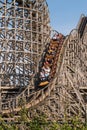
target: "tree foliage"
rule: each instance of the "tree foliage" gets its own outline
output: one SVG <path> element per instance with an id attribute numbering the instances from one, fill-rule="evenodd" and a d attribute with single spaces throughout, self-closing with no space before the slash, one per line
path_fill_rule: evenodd
<path id="1" fill-rule="evenodd" d="M 23 107 L 20 112 L 19 115 L 18 120 L 17 118 L 18 123 L 16 124 L 14 120 L 14 123 L 10 122 L 5 122 L 1 116 L 0 117 L 0 130 L 87 130 L 87 128 L 86 124 L 82 123 L 80 119 L 78 118 L 80 117 L 73 117 L 70 122 L 67 120 L 64 121 L 66 122 L 59 123 L 56 121 L 49 121 L 46 115 L 40 114 L 41 115 L 37 115 L 39 114 L 35 115 L 31 120 L 28 116 L 28 112 L 26 108 L 24 107 Z"/>

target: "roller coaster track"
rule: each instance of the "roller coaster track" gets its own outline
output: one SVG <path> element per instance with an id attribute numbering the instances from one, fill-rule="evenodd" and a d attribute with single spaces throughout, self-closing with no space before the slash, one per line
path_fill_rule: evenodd
<path id="1" fill-rule="evenodd" d="M 23 91 L 17 96 L 6 101 L 1 103 L 2 109 L 2 114 L 13 112 L 17 112 L 21 110 L 20 102 L 21 100 L 24 101 L 24 105 L 26 108 L 30 108 L 37 105 L 37 108 L 41 102 L 46 100 L 50 95 L 50 94 L 54 89 L 56 86 L 56 82 L 59 77 L 59 74 L 61 77 L 61 71 L 64 75 L 65 73 L 66 81 L 68 81 L 69 86 L 57 84 L 58 85 L 57 87 L 63 86 L 62 89 L 63 90 L 65 94 L 64 94 L 60 92 L 58 94 L 64 101 L 61 105 L 65 105 L 63 103 L 66 103 L 70 102 L 69 107 L 69 108 L 71 111 L 72 114 L 73 112 L 76 116 L 77 115 L 79 110 L 83 116 L 85 116 L 86 108 L 86 104 L 83 96 L 84 94 L 87 95 L 87 94 L 84 90 L 84 87 L 87 91 L 87 82 L 86 84 L 87 79 L 86 74 L 82 69 L 86 68 L 87 67 L 86 60 L 85 60 L 82 58 L 81 57 L 82 53 L 86 55 L 85 51 L 86 53 L 87 46 L 84 40 L 84 36 L 85 37 L 87 32 L 83 33 L 85 28 L 81 28 L 79 32 L 78 33 L 78 29 L 73 29 L 63 42 L 62 47 L 61 45 L 61 50 L 57 59 L 57 63 L 56 72 L 53 78 L 50 82 L 49 84 L 44 87 L 42 87 L 37 90 L 35 88 L 34 83 L 34 77 L 32 77 L 32 80 L 30 85 Z M 63 69 L 64 65 L 63 61 L 66 59 L 66 55 L 64 54 L 68 51 L 70 55 L 71 52 L 75 54 L 73 56 L 75 61 L 71 61 L 72 59 L 67 58 L 69 62 L 66 64 L 65 65 L 67 69 L 65 70 Z M 79 85 L 78 82 L 82 82 L 78 80 L 84 79 L 85 83 L 85 88 L 83 84 L 83 86 Z M 73 47 L 71 48 L 68 47 L 71 45 L 75 46 L 75 48 L 74 49 L 77 48 L 77 50 L 73 50 Z M 77 62 L 77 64 L 75 65 L 70 65 L 71 62 L 73 62 L 73 64 Z M 79 66 L 78 62 L 79 62 L 84 66 Z M 50 109 L 53 109 L 51 105 L 48 105 Z M 33 90 L 34 92 L 33 91 L 32 93 L 30 88 L 34 88 Z M 58 105 L 58 101 L 55 100 L 55 104 L 57 103 Z M 79 33 L 83 36 L 80 37 Z M 85 48 L 84 52 L 81 51 Z M 61 107 L 61 109 L 63 115 L 63 111 Z M 70 90 L 72 92 L 69 92 L 69 88 Z M 52 43 L 52 39 L 50 42 Z M 58 114 L 57 112 L 55 115 Z M 45 109 L 41 110 L 44 111 L 44 110 Z M 69 113 L 66 114 L 69 115 Z M 81 29 L 82 29 L 82 33 L 81 30 Z M 73 74 L 74 76 L 71 75 Z M 67 94 L 67 99 L 66 97 Z M 66 110 L 65 106 L 64 107 Z"/>
<path id="2" fill-rule="evenodd" d="M 61 47 L 61 50 L 59 56 L 57 60 L 57 63 L 56 72 L 53 78 L 49 84 L 48 85 L 37 90 L 35 90 L 34 83 L 32 85 L 32 83 L 19 95 L 6 101 L 6 102 L 2 104 L 2 114 L 14 112 L 17 112 L 21 110 L 20 101 L 24 101 L 24 105 L 26 108 L 30 108 L 36 106 L 38 104 L 37 108 L 41 102 L 45 100 L 45 98 L 49 97 L 50 93 L 55 89 L 57 80 L 62 71 L 64 59 L 65 57 L 65 53 L 67 49 L 67 47 L 72 41 L 74 36 L 74 40 L 75 44 L 79 44 L 78 45 L 80 48 L 79 42 L 80 40 L 78 36 L 78 30 L 75 29 L 70 32 L 70 33 L 66 38 L 63 43 Z M 65 102 L 67 104 L 68 101 L 71 102 L 69 106 L 69 108 L 72 112 L 70 113 L 75 113 L 73 114 L 77 115 L 77 111 L 81 111 L 79 112 L 83 115 L 85 115 L 85 102 L 81 93 L 82 92 L 84 95 L 84 91 L 82 91 L 80 93 L 80 89 L 77 82 L 76 76 L 72 79 L 72 77 L 71 72 L 70 74 L 68 70 L 67 72 L 64 72 L 67 80 L 69 84 L 69 87 L 64 86 L 62 88 L 64 92 L 65 90 L 66 95 L 62 93 L 59 92 L 58 94 L 62 99 L 66 99 L 65 98 L 67 94 L 67 100 L 63 102 Z M 80 68 L 72 68 L 72 66 L 66 64 L 66 66 L 74 75 L 77 75 L 81 77 L 81 78 L 83 77 L 86 81 L 85 75 L 81 72 Z M 75 56 L 77 57 L 82 61 L 77 53 L 75 51 Z M 31 92 L 30 88 L 34 88 L 34 92 Z M 74 95 L 73 97 L 73 92 L 75 96 L 76 95 L 77 98 L 75 99 Z M 52 109 L 53 109 L 50 104 L 49 108 Z M 68 92 L 70 87 L 71 93 Z M 63 113 L 64 109 L 63 111 L 61 107 L 62 115 Z M 58 103 L 58 101 L 55 100 L 55 103 Z M 58 85 L 59 88 L 62 85 Z M 64 103 L 59 104 L 62 105 L 64 105 Z M 77 33 L 74 35 L 73 32 Z M 66 114 L 69 115 L 69 113 Z M 51 41 L 52 43 L 52 40 Z"/>
<path id="3" fill-rule="evenodd" d="M 54 77 L 50 83 L 46 86 L 42 88 L 37 91 L 30 94 L 30 87 L 31 89 L 30 85 L 19 95 L 17 97 L 13 98 L 10 100 L 8 101 L 7 99 L 6 103 L 4 103 L 2 104 L 3 108 L 2 114 L 3 113 L 9 113 L 13 111 L 20 111 L 21 107 L 19 106 L 19 102 L 22 98 L 25 102 L 25 106 L 26 108 L 30 108 L 30 107 L 35 105 L 41 102 L 42 101 L 49 95 L 53 88 L 54 88 L 56 79 L 61 67 L 62 61 L 63 56 L 65 48 L 67 44 L 67 37 L 65 41 L 61 41 L 64 43 L 61 44 L 61 48 L 58 59 L 57 63 L 56 72 L 55 76 Z M 51 41 L 52 43 L 52 40 Z"/>
<path id="4" fill-rule="evenodd" d="M 76 115 L 81 114 L 84 118 L 87 113 L 87 61 L 87 33 L 85 28 L 87 27 L 87 18 L 83 14 L 81 17 L 77 29 L 73 29 L 70 33 L 66 38 L 60 45 L 60 51 L 58 48 L 56 55 L 54 59 L 55 64 L 52 65 L 51 74 L 54 74 L 50 81 L 48 85 L 36 88 L 35 83 L 36 77 L 31 75 L 32 73 L 36 75 L 38 71 L 41 64 L 38 61 L 43 59 L 44 53 L 43 48 L 47 49 L 47 44 L 49 41 L 50 32 L 49 21 L 50 23 L 48 6 L 46 0 L 41 0 L 35 1 L 35 3 L 31 0 L 29 4 L 23 1 L 23 5 L 15 0 L 10 0 L 11 2 L 4 0 L 0 0 L 0 39 L 0 113 L 5 114 L 5 113 L 18 112 L 20 111 L 22 106 L 24 106 L 27 108 L 35 108 L 44 111 L 46 106 L 46 111 L 49 117 L 54 113 L 58 116 L 56 120 L 61 114 L 63 118 L 66 110 L 66 114 L 70 117 L 74 114 Z M 52 37 L 49 43 L 53 44 Z M 56 30 L 54 33 L 58 33 Z M 17 17 L 17 19 L 14 18 Z M 14 25 L 15 22 L 15 27 Z M 55 108 L 55 113 L 54 111 Z M 40 109 L 39 108 L 40 105 Z"/>
<path id="5" fill-rule="evenodd" d="M 58 119 L 60 120 L 62 114 L 62 120 L 64 117 L 65 112 L 67 116 L 69 118 L 71 118 L 73 112 L 73 116 L 74 115 L 80 116 L 79 115 L 83 118 L 85 118 L 86 108 L 86 104 L 84 98 L 84 94 L 87 95 L 86 91 L 83 90 L 86 89 L 87 91 L 87 85 L 86 80 L 87 82 L 86 64 L 86 60 L 85 58 L 87 46 L 86 48 L 85 45 L 84 46 L 85 40 L 83 44 L 81 37 L 80 39 L 78 32 L 78 30 L 77 29 L 73 29 L 70 33 L 68 37 L 67 36 L 66 44 L 63 55 L 62 62 L 59 72 L 56 76 L 57 78 L 57 80 L 55 82 L 55 86 L 52 91 L 48 98 L 46 98 L 46 101 L 45 101 L 41 104 L 33 108 L 36 109 L 39 111 L 45 111 L 49 117 L 49 118 L 53 116 L 53 118 L 57 120 Z M 82 80 L 83 78 L 84 83 L 83 85 Z M 82 49 L 85 49 L 83 53 Z M 85 36 L 85 35 L 86 34 L 82 35 Z"/>

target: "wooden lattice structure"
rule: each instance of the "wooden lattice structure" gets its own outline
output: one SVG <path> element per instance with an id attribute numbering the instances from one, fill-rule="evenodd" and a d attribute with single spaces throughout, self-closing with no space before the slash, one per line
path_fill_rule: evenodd
<path id="1" fill-rule="evenodd" d="M 40 59 L 42 53 L 45 45 L 49 40 L 50 32 L 50 27 L 49 23 L 50 23 L 48 6 L 45 0 L 0 0 L 0 81 L 1 99 L 3 100 L 7 99 L 19 94 L 21 91 L 29 85 L 33 76 L 38 70 L 38 66 Z"/>
<path id="2" fill-rule="evenodd" d="M 61 45 L 61 48 L 58 54 L 58 61 L 56 64 L 56 73 L 52 81 L 46 86 L 39 89 L 35 88 L 34 83 L 35 77 L 38 71 L 40 64 L 39 62 L 44 54 L 44 50 L 48 46 L 44 46 L 50 41 L 51 42 L 50 38 L 49 13 L 48 6 L 45 0 L 0 0 L 0 112 L 5 113 L 16 112 L 20 111 L 21 107 L 19 106 L 19 102 L 24 101 L 25 108 L 35 108 L 31 111 L 31 115 L 38 111 L 47 113 L 48 118 L 52 120 L 66 120 L 66 116 L 69 120 L 73 115 L 77 115 L 83 119 L 87 119 L 87 60 L 86 62 L 87 56 L 87 17 L 82 16 L 76 29 L 72 30 L 70 34 L 66 38 Z"/>
<path id="3" fill-rule="evenodd" d="M 55 87 L 54 87 L 53 91 L 49 92 L 49 97 L 38 106 L 34 107 L 33 112 L 34 114 L 34 110 L 36 112 L 43 112 L 48 116 L 50 120 L 66 121 L 73 119 L 73 116 L 77 116 L 80 119 L 86 122 L 87 122 L 87 17 L 83 15 L 82 15 L 78 24 L 77 28 L 72 30 L 68 36 L 66 37 L 65 44 L 63 47 L 63 51 L 61 57 L 63 56 L 62 61 L 60 62 L 62 62 L 59 73 L 57 73 L 56 78 L 56 80 L 54 84 Z M 32 111 L 31 112 L 32 114 Z"/>

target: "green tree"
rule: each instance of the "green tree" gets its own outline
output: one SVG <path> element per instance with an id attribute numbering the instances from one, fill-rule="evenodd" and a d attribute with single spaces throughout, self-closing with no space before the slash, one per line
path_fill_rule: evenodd
<path id="1" fill-rule="evenodd" d="M 27 110 L 24 106 L 20 111 L 19 114 L 18 121 L 22 123 L 22 124 L 26 122 L 27 123 L 29 123 L 30 120 L 29 119 Z"/>
<path id="2" fill-rule="evenodd" d="M 61 130 L 73 130 L 71 126 L 72 125 L 67 124 L 69 123 L 65 123 L 61 125 Z"/>
<path id="3" fill-rule="evenodd" d="M 32 121 L 30 123 L 30 130 L 45 130 L 48 125 L 48 123 L 45 117 L 46 116 L 38 116 L 34 117 Z"/>
<path id="4" fill-rule="evenodd" d="M 50 127 L 49 125 L 49 130 L 60 130 L 60 125 L 56 122 L 51 122 Z"/>

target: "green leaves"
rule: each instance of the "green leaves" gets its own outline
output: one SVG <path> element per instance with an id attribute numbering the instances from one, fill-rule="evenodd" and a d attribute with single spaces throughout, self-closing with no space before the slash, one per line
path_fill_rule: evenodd
<path id="1" fill-rule="evenodd" d="M 75 116 L 77 117 L 73 117 L 69 120 L 71 121 L 65 120 L 66 121 L 61 123 L 63 124 L 56 122 L 58 121 L 49 121 L 46 115 L 44 115 L 44 113 L 35 114 L 36 115 L 32 117 L 32 118 L 31 120 L 29 116 L 28 115 L 28 110 L 24 107 L 22 107 L 21 112 L 20 110 L 18 118 L 17 120 L 14 120 L 14 123 L 10 122 L 5 122 L 1 116 L 0 117 L 0 130 L 23 130 L 21 129 L 26 130 L 87 130 L 87 128 L 86 124 L 82 123 L 79 117 Z M 16 122 L 15 121 L 19 123 L 15 124 L 15 123 Z"/>
<path id="2" fill-rule="evenodd" d="M 32 121 L 31 119 L 30 126 L 30 130 L 45 130 L 48 125 L 48 123 L 44 116 L 36 116 L 38 117 L 34 117 Z"/>

